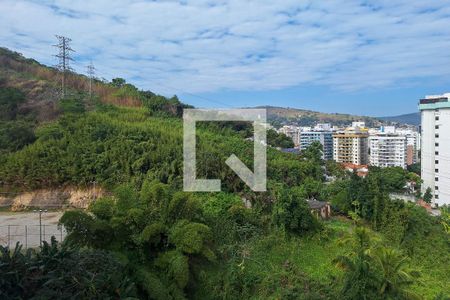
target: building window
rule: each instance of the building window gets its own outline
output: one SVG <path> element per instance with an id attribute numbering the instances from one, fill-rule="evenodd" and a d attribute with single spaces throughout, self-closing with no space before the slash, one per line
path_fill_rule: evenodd
<path id="1" fill-rule="evenodd" d="M 439 169 L 435 169 L 435 173 L 439 173 Z"/>
<path id="2" fill-rule="evenodd" d="M 439 180 L 439 178 L 437 177 L 435 177 L 435 181 L 438 182 Z"/>
<path id="3" fill-rule="evenodd" d="M 435 186 L 435 190 L 439 190 L 439 187 L 437 186 Z"/>
<path id="4" fill-rule="evenodd" d="M 435 164 L 439 164 L 439 160 L 435 160 Z"/>
<path id="5" fill-rule="evenodd" d="M 435 143 L 435 146 L 438 147 L 439 145 L 439 143 Z"/>
<path id="6" fill-rule="evenodd" d="M 439 121 L 439 116 L 436 116 L 435 119 L 437 121 Z"/>
<path id="7" fill-rule="evenodd" d="M 439 199 L 439 195 L 435 195 L 435 199 Z"/>
<path id="8" fill-rule="evenodd" d="M 435 129 L 439 129 L 439 125 L 437 125 L 436 124 Z"/>
<path id="9" fill-rule="evenodd" d="M 435 155 L 439 155 L 439 151 L 435 151 Z"/>

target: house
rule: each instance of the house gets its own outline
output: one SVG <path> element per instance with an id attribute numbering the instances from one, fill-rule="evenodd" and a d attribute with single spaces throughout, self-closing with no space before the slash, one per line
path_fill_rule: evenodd
<path id="1" fill-rule="evenodd" d="M 300 150 L 297 148 L 280 148 L 280 152 L 281 151 L 285 153 L 300 154 Z"/>
<path id="2" fill-rule="evenodd" d="M 309 200 L 306 200 L 310 208 L 312 214 L 316 216 L 317 218 L 326 219 L 330 218 L 331 214 L 331 207 L 329 203 L 324 201 L 320 201 L 313 199 Z"/>
<path id="3" fill-rule="evenodd" d="M 357 172 L 356 173 L 358 176 L 363 178 L 367 176 L 369 171 L 368 169 L 368 165 L 361 165 L 350 163 L 342 163 L 341 165 L 348 171 L 353 173 Z"/>

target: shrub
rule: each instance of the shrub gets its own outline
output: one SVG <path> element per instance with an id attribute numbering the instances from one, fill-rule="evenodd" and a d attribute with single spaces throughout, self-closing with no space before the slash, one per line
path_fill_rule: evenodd
<path id="1" fill-rule="evenodd" d="M 105 251 L 95 250 L 83 250 L 65 245 L 60 246 L 53 237 L 49 245 L 45 240 L 41 249 L 36 251 L 30 249 L 24 253 L 19 242 L 13 251 L 0 245 L 0 299 L 6 299 L 117 299 L 137 296 L 134 284 L 127 275 L 128 271 L 126 267 L 121 264 L 112 256 Z"/>

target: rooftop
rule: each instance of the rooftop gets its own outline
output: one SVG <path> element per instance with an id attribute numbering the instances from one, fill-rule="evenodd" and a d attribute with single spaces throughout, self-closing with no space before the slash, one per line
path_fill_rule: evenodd
<path id="1" fill-rule="evenodd" d="M 315 200 L 316 199 L 312 199 L 307 201 L 310 208 L 313 209 L 319 209 L 328 205 L 329 205 L 328 202 Z"/>
<path id="2" fill-rule="evenodd" d="M 431 104 L 443 102 L 448 102 L 448 98 L 446 97 L 441 97 L 437 98 L 428 98 L 422 99 L 420 100 L 420 104 Z"/>
<path id="3" fill-rule="evenodd" d="M 450 96 L 450 93 L 446 93 L 442 95 L 436 95 L 426 96 L 424 99 L 420 99 L 419 104 L 419 109 L 422 110 L 430 110 L 441 108 L 450 108 L 450 104 L 449 100 Z"/>

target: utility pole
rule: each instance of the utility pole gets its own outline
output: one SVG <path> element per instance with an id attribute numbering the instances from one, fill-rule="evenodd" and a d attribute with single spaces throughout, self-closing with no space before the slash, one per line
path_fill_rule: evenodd
<path id="1" fill-rule="evenodd" d="M 38 212 L 39 214 L 39 231 L 40 243 L 41 248 L 42 246 L 42 239 L 43 241 L 42 236 L 42 213 L 44 213 L 48 211 L 46 210 L 38 209 L 40 210 L 34 210 L 34 212 Z M 45 229 L 44 227 L 44 231 L 45 232 Z M 44 233 L 44 235 L 46 234 Z"/>
<path id="2" fill-rule="evenodd" d="M 89 96 L 91 99 L 92 95 L 92 82 L 95 75 L 95 68 L 92 62 L 92 60 L 89 65 L 87 67 L 87 73 L 89 77 Z"/>
<path id="3" fill-rule="evenodd" d="M 94 191 L 94 203 L 96 200 L 97 196 L 96 183 L 97 183 L 94 179 L 93 183 Z"/>
<path id="4" fill-rule="evenodd" d="M 70 66 L 69 62 L 74 60 L 73 59 L 70 54 L 75 51 L 70 47 L 71 38 L 58 35 L 55 35 L 58 40 L 58 44 L 53 46 L 58 47 L 58 54 L 54 56 L 58 58 L 58 62 L 57 66 L 58 70 L 62 73 L 62 80 L 61 84 L 62 90 L 62 98 L 66 97 L 65 96 L 66 86 L 66 72 L 74 70 Z"/>

